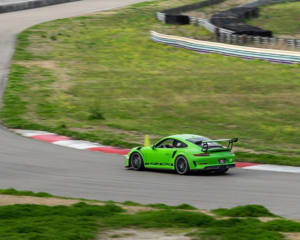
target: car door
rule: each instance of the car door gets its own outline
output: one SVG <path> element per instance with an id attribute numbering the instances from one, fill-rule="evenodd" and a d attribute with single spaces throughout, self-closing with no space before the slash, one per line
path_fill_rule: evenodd
<path id="1" fill-rule="evenodd" d="M 151 162 L 153 163 L 151 164 L 153 167 L 162 168 L 166 168 L 170 167 L 171 159 L 172 159 L 172 155 L 175 149 L 174 148 L 174 139 L 169 138 L 162 141 L 156 145 L 153 151 L 153 156 Z"/>

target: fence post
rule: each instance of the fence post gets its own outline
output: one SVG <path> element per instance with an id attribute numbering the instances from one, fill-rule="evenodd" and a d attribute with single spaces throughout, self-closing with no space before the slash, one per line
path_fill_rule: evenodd
<path id="1" fill-rule="evenodd" d="M 261 43 L 264 45 L 268 44 L 268 42 L 269 38 L 267 37 L 261 37 Z"/>
<path id="2" fill-rule="evenodd" d="M 245 35 L 238 35 L 238 43 L 240 44 L 244 44 L 245 42 Z"/>
<path id="3" fill-rule="evenodd" d="M 287 39 L 286 42 L 288 46 L 289 47 L 293 47 L 294 49 L 295 45 L 295 40 L 293 39 Z"/>
<path id="4" fill-rule="evenodd" d="M 189 16 L 190 22 L 190 24 L 194 24 L 197 25 L 197 19 L 198 18 Z"/>
<path id="5" fill-rule="evenodd" d="M 251 35 L 246 35 L 246 42 L 249 43 L 253 43 L 253 36 Z"/>
<path id="6" fill-rule="evenodd" d="M 270 45 L 275 46 L 277 41 L 277 39 L 273 37 L 271 38 L 270 39 Z"/>
<path id="7" fill-rule="evenodd" d="M 232 34 L 231 37 L 231 42 L 234 44 L 238 43 L 237 42 L 237 35 L 236 34 Z"/>
<path id="8" fill-rule="evenodd" d="M 287 47 L 287 43 L 286 43 L 285 39 L 281 38 L 277 38 L 277 48 L 281 49 L 282 48 L 286 48 Z"/>
<path id="9" fill-rule="evenodd" d="M 220 41 L 221 42 L 225 42 L 226 40 L 226 33 L 220 32 L 219 42 Z"/>
<path id="10" fill-rule="evenodd" d="M 226 34 L 226 41 L 227 43 L 231 43 L 232 34 Z"/>
<path id="11" fill-rule="evenodd" d="M 261 37 L 259 36 L 254 36 L 253 38 L 254 42 L 256 45 L 260 44 L 260 41 Z"/>

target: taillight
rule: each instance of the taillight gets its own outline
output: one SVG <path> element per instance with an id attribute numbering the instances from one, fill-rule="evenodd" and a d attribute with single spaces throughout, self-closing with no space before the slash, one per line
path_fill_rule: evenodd
<path id="1" fill-rule="evenodd" d="M 193 154 L 193 156 L 198 156 L 196 157 L 200 156 L 198 157 L 205 156 L 209 156 L 209 153 L 201 153 L 197 154 Z"/>

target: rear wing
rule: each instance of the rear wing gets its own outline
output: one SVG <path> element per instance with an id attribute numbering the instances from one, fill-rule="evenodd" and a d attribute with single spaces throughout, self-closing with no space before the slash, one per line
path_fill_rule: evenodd
<path id="1" fill-rule="evenodd" d="M 234 138 L 230 139 L 225 139 L 211 140 L 207 140 L 202 142 L 202 147 L 204 152 L 207 152 L 209 148 L 208 142 L 209 143 L 224 142 L 228 142 L 227 148 L 231 150 L 232 150 L 233 144 L 233 143 L 238 142 L 238 138 Z"/>

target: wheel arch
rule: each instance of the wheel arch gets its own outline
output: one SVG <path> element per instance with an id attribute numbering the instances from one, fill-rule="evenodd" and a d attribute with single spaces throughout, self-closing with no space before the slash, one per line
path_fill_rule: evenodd
<path id="1" fill-rule="evenodd" d="M 181 156 L 185 158 L 187 161 L 190 166 L 190 164 L 189 160 L 185 153 L 181 152 L 177 153 L 174 157 L 174 165 L 175 167 L 176 159 Z"/>
<path id="2" fill-rule="evenodd" d="M 128 160 L 129 160 L 128 165 L 130 168 L 131 166 L 131 156 L 135 153 L 136 153 L 140 154 L 144 161 L 144 156 L 142 152 L 140 150 L 136 149 L 134 150 L 131 152 L 130 152 Z"/>

